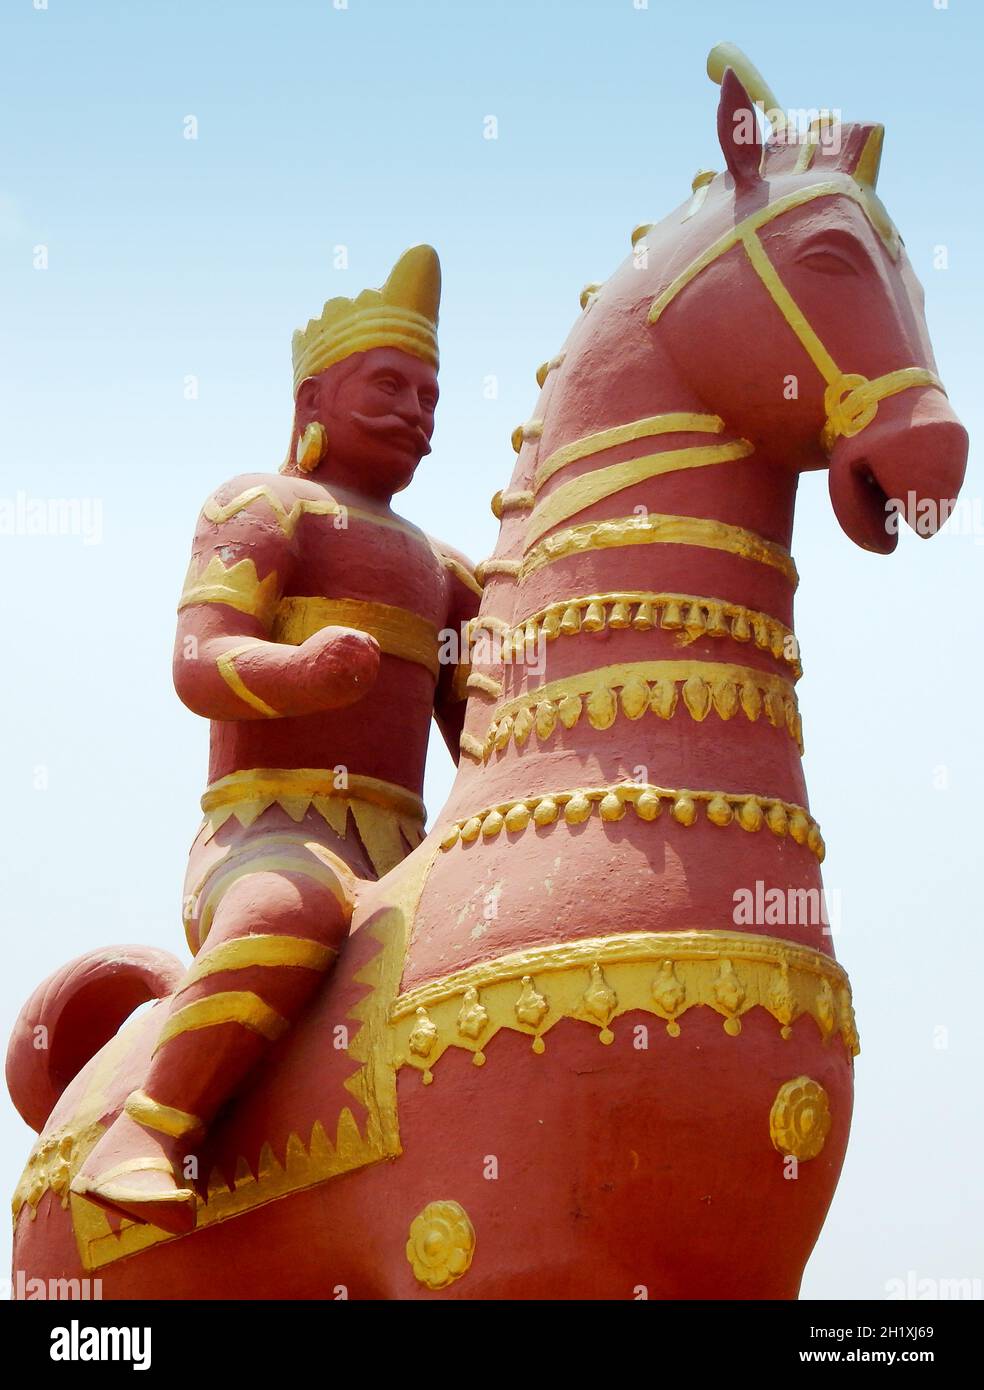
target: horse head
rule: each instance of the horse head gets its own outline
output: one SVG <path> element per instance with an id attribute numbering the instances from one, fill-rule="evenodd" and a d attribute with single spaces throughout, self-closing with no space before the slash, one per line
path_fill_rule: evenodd
<path id="1" fill-rule="evenodd" d="M 721 44 L 708 59 L 708 72 L 722 84 L 716 124 L 726 170 L 698 172 L 691 197 L 660 223 L 636 228 L 631 255 L 605 285 L 588 287 L 582 300 L 590 311 L 567 344 L 567 382 L 580 390 L 590 377 L 605 381 L 605 395 L 634 393 L 638 415 L 657 407 L 701 409 L 721 418 L 728 433 L 749 441 L 759 459 L 796 472 L 828 467 L 830 493 L 836 516 L 847 535 L 865 549 L 888 554 L 898 542 L 892 499 L 909 498 L 921 515 L 919 534 L 932 534 L 945 520 L 963 480 L 968 436 L 949 405 L 936 369 L 924 315 L 924 295 L 897 230 L 876 191 L 885 128 L 877 124 L 842 124 L 823 112 L 804 134 L 787 122 L 762 78 L 738 50 Z M 678 399 L 652 401 L 652 381 L 671 366 Z M 754 107 L 769 110 L 773 132 L 763 142 Z M 552 420 L 563 413 L 551 400 Z"/>

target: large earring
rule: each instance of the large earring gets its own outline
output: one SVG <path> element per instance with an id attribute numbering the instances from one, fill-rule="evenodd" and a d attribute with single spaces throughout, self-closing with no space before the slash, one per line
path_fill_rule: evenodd
<path id="1" fill-rule="evenodd" d="M 318 466 L 324 455 L 327 441 L 325 427 L 319 422 L 315 421 L 308 424 L 303 433 L 298 440 L 295 457 L 297 468 L 306 473 L 313 472 Z"/>

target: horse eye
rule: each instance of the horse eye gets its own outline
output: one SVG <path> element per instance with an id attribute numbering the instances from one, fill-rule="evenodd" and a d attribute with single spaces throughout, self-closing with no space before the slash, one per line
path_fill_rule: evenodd
<path id="1" fill-rule="evenodd" d="M 858 275 L 857 267 L 843 254 L 828 248 L 818 248 L 806 251 L 797 258 L 797 262 L 812 270 L 829 275 Z"/>

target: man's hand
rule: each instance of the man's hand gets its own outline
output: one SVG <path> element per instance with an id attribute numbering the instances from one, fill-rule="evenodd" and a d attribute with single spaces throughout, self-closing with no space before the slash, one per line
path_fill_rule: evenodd
<path id="1" fill-rule="evenodd" d="M 291 664 L 294 668 L 292 683 L 303 704 L 310 705 L 311 710 L 341 708 L 355 703 L 371 689 L 379 673 L 380 649 L 376 639 L 366 633 L 346 627 L 333 626 L 324 628 L 313 634 L 297 647 Z"/>

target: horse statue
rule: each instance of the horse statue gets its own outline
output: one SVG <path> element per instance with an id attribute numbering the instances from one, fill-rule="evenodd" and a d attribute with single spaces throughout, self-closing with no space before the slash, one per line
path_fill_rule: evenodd
<path id="1" fill-rule="evenodd" d="M 182 1235 L 116 1216 L 71 1190 L 73 1176 L 142 1073 L 181 968 L 169 955 L 137 947 L 94 953 L 56 973 L 24 1008 L 20 1030 L 45 1022 L 46 1050 L 11 1050 L 10 1089 L 40 1136 L 15 1196 L 15 1269 L 32 1279 L 100 1280 L 103 1298 L 794 1298 L 834 1192 L 848 1139 L 857 1035 L 848 978 L 834 954 L 821 898 L 823 839 L 804 787 L 790 543 L 799 472 L 827 467 L 833 511 L 848 537 L 872 552 L 894 549 L 893 500 L 913 495 L 944 518 L 962 483 L 968 442 L 937 377 L 918 282 L 876 188 L 884 127 L 819 119 L 803 132 L 786 122 L 763 79 L 735 48 L 719 45 L 707 66 L 721 88 L 717 122 L 724 172 L 699 171 L 687 200 L 661 222 L 634 230 L 631 253 L 606 283 L 588 285 L 567 343 L 539 368 L 534 413 L 514 434 L 515 472 L 492 504 L 501 525 L 495 553 L 480 568 L 485 594 L 473 623 L 461 762 L 449 800 L 422 844 L 376 882 L 362 884 L 345 949 L 312 1006 L 210 1133 L 195 1229 Z M 754 106 L 769 109 L 772 133 L 764 143 Z M 159 1000 L 120 1028 L 139 1002 Z"/>

